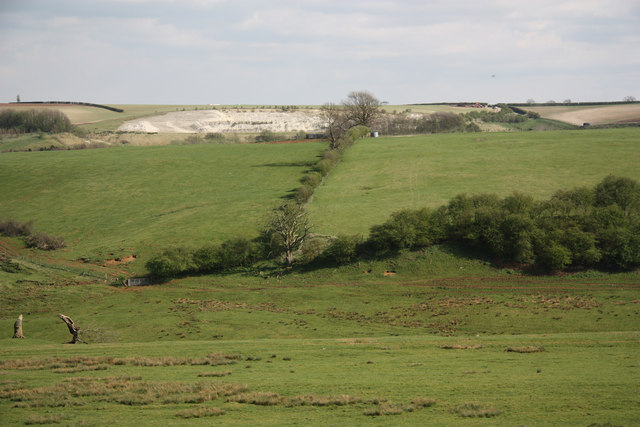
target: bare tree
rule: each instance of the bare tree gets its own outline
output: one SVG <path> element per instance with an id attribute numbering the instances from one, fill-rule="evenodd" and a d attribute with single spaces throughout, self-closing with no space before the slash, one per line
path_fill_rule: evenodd
<path id="1" fill-rule="evenodd" d="M 78 337 L 78 335 L 80 328 L 75 324 L 71 318 L 63 314 L 58 314 L 58 316 L 67 326 L 69 330 L 69 331 L 72 335 L 72 340 L 70 343 L 74 344 L 81 341 Z"/>
<path id="2" fill-rule="evenodd" d="M 309 232 L 310 228 L 307 215 L 302 206 L 294 203 L 285 204 L 274 210 L 272 218 L 268 226 L 267 232 L 278 240 L 275 244 L 277 250 L 285 256 L 287 268 L 290 268 L 293 263 L 294 253 L 299 249 Z"/>
<path id="3" fill-rule="evenodd" d="M 380 109 L 381 102 L 372 94 L 366 91 L 356 91 L 350 93 L 342 104 L 344 107 L 347 118 L 355 125 L 362 125 L 371 128 L 382 113 Z"/>
<path id="4" fill-rule="evenodd" d="M 346 116 L 344 109 L 333 103 L 327 103 L 322 106 L 321 111 L 321 119 L 323 120 L 326 132 L 326 135 L 329 139 L 331 143 L 331 148 L 334 149 L 338 148 L 339 140 L 349 128 L 349 121 Z"/>
<path id="5" fill-rule="evenodd" d="M 623 102 L 634 102 L 638 100 L 633 96 L 626 96 L 623 98 Z"/>

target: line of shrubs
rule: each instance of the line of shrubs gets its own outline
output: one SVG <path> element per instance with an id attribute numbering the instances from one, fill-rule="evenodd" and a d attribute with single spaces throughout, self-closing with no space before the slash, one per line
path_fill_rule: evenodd
<path id="1" fill-rule="evenodd" d="M 459 242 L 479 249 L 503 261 L 535 266 L 541 269 L 555 271 L 570 268 L 583 268 L 596 267 L 612 269 L 632 269 L 640 266 L 640 183 L 629 178 L 609 176 L 592 188 L 580 188 L 558 191 L 549 200 L 536 201 L 530 196 L 518 192 L 504 198 L 489 194 L 455 196 L 446 206 L 435 209 L 402 210 L 393 214 L 385 223 L 371 227 L 367 241 L 357 236 L 340 236 L 330 244 L 324 252 L 325 258 L 337 263 L 345 263 L 365 254 L 381 255 L 404 249 L 417 249 L 444 242 Z"/>
<path id="2" fill-rule="evenodd" d="M 10 219 L 4 221 L 0 221 L 0 234 L 10 237 L 22 237 L 27 247 L 43 250 L 54 250 L 64 248 L 66 245 L 63 238 L 51 236 L 45 233 L 34 231 L 33 222 L 31 221 L 23 223 Z"/>
<path id="3" fill-rule="evenodd" d="M 324 177 L 327 176 L 340 160 L 344 151 L 358 140 L 370 134 L 370 129 L 365 126 L 356 126 L 351 128 L 334 144 L 334 148 L 329 148 L 322 154 L 322 158 L 308 171 L 304 174 L 300 181 L 302 185 L 295 190 L 295 201 L 299 204 L 305 204 L 310 200 L 316 187 L 320 185 Z"/>
<path id="4" fill-rule="evenodd" d="M 265 228 L 257 239 L 233 238 L 218 244 L 207 245 L 194 250 L 182 247 L 168 248 L 145 263 L 145 267 L 152 277 L 163 279 L 190 274 L 223 272 L 242 267 L 247 267 L 261 260 L 280 257 L 283 253 L 283 246 L 277 233 L 272 230 Z M 357 140 L 369 134 L 371 130 L 364 126 L 357 126 L 348 130 L 333 148 L 329 148 L 323 153 L 322 158 L 305 173 L 301 180 L 302 186 L 295 189 L 295 202 L 301 206 L 309 200 L 314 190 L 339 161 L 343 151 L 350 146 Z"/>
<path id="5" fill-rule="evenodd" d="M 628 178 L 609 176 L 592 188 L 580 188 L 558 191 L 548 200 L 536 201 L 530 196 L 518 193 L 502 198 L 492 194 L 467 195 L 463 194 L 454 197 L 448 204 L 437 209 L 407 209 L 396 212 L 384 223 L 371 227 L 369 237 L 340 235 L 334 238 L 318 237 L 307 241 L 298 255 L 299 262 L 307 263 L 314 262 L 326 265 L 347 264 L 361 257 L 382 257 L 392 255 L 401 250 L 415 250 L 447 242 L 458 242 L 478 249 L 503 262 L 512 262 L 546 271 L 555 271 L 573 268 L 598 268 L 625 270 L 640 267 L 640 183 Z M 272 235 L 264 234 L 255 239 L 231 239 L 219 245 L 209 245 L 196 250 L 180 248 L 169 249 L 147 262 L 146 266 L 152 277 L 167 278 L 192 273 L 206 273 L 227 271 L 240 267 L 248 267 L 259 261 L 279 256 Z"/>
<path id="6" fill-rule="evenodd" d="M 24 111 L 8 110 L 2 110 L 0 113 L 0 132 L 9 133 L 25 133 L 38 132 L 55 133 L 68 132 L 72 131 L 73 126 L 67 116 L 58 110 L 28 110 Z"/>

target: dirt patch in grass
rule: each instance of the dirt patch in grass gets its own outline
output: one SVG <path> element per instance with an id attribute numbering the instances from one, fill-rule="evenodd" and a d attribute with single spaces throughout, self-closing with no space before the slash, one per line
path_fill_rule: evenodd
<path id="1" fill-rule="evenodd" d="M 546 350 L 544 347 L 540 346 L 524 346 L 520 347 L 509 347 L 505 350 L 506 352 L 525 353 L 532 353 L 545 352 Z"/>
<path id="2" fill-rule="evenodd" d="M 452 350 L 472 350 L 481 349 L 483 345 L 479 344 L 455 344 L 453 345 L 441 345 L 440 347 L 441 349 Z"/>
<path id="3" fill-rule="evenodd" d="M 102 266 L 105 267 L 115 266 L 130 263 L 136 260 L 137 256 L 135 255 L 130 255 L 124 257 L 105 260 Z"/>

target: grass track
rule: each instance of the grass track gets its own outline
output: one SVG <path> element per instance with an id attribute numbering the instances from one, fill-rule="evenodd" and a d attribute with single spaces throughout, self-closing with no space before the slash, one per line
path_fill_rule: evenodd
<path id="1" fill-rule="evenodd" d="M 361 140 L 349 149 L 341 162 L 322 186 L 317 189 L 309 209 L 316 231 L 323 234 L 354 233 L 366 234 L 371 225 L 382 223 L 392 212 L 405 208 L 435 207 L 445 204 L 454 196 L 461 193 L 476 194 L 486 192 L 504 195 L 519 191 L 540 199 L 550 197 L 556 190 L 582 186 L 593 186 L 608 174 L 640 179 L 640 145 L 640 128 L 623 129 L 473 134 L 453 134 Z"/>

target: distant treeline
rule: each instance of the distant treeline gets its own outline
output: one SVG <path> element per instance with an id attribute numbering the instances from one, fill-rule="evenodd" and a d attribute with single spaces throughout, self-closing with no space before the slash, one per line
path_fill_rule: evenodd
<path id="1" fill-rule="evenodd" d="M 531 107 L 554 106 L 584 106 L 613 105 L 617 105 L 636 104 L 640 102 L 630 101 L 611 101 L 609 102 L 566 102 L 568 103 L 560 102 L 531 103 L 508 103 L 507 105 L 513 109 L 513 107 Z"/>
<path id="2" fill-rule="evenodd" d="M 61 112 L 56 110 L 37 110 L 36 109 L 23 111 L 11 110 L 4 110 L 0 111 L 0 133 L 13 133 L 18 134 L 35 132 L 58 133 L 72 131 L 73 126 L 67 116 Z"/>
<path id="3" fill-rule="evenodd" d="M 76 105 L 80 105 L 101 108 L 116 112 L 123 112 L 123 109 L 113 107 L 105 105 L 90 103 L 83 102 L 65 101 L 31 101 L 29 102 L 11 103 L 14 104 L 53 104 Z"/>

